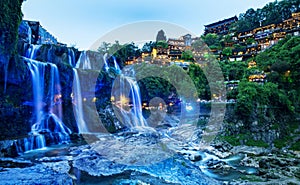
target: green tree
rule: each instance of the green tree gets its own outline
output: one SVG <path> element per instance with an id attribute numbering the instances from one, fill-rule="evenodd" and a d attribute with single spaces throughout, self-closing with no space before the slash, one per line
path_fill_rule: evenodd
<path id="1" fill-rule="evenodd" d="M 182 54 L 181 58 L 184 60 L 191 61 L 193 61 L 193 52 L 190 50 L 185 50 L 187 51 L 183 51 Z"/>
<path id="2" fill-rule="evenodd" d="M 111 46 L 111 44 L 106 42 L 102 42 L 98 49 L 98 53 L 99 52 L 102 54 L 108 53 Z"/>
<path id="3" fill-rule="evenodd" d="M 232 48 L 231 47 L 227 47 L 223 49 L 222 54 L 226 56 L 227 56 L 227 57 L 232 55 Z"/>
<path id="4" fill-rule="evenodd" d="M 266 51 L 259 54 L 256 58 L 257 63 L 259 68 L 269 73 L 268 78 L 269 81 L 278 84 L 280 88 L 284 89 L 288 91 L 294 89 L 298 91 L 300 90 L 299 86 L 300 82 L 299 77 L 300 79 L 300 73 L 299 75 L 300 67 L 300 59 L 299 61 L 300 53 L 300 37 L 290 37 L 292 38 L 287 38 L 281 41 L 276 45 L 270 49 Z"/>
<path id="5" fill-rule="evenodd" d="M 209 85 L 206 77 L 203 71 L 198 64 L 190 64 L 188 70 L 188 74 L 192 80 L 196 88 L 198 93 L 198 97 L 201 99 L 209 100 L 211 98 Z"/>
<path id="6" fill-rule="evenodd" d="M 175 94 L 181 98 L 185 100 L 195 99 L 198 95 L 197 94 L 197 90 L 193 84 L 193 82 L 185 70 L 180 67 L 175 65 L 169 66 L 165 66 L 159 67 L 161 66 L 153 65 L 142 64 L 140 65 L 135 65 L 136 77 L 140 82 L 141 86 L 141 90 L 144 95 L 143 97 L 147 97 L 144 101 L 148 101 L 155 97 L 162 97 L 167 103 L 169 95 Z M 148 76 L 147 79 L 143 77 Z"/>
<path id="7" fill-rule="evenodd" d="M 152 50 L 156 45 L 156 43 L 151 41 L 150 42 L 146 42 L 143 46 L 142 48 L 142 52 L 146 52 L 150 53 Z"/>
<path id="8" fill-rule="evenodd" d="M 252 8 L 250 8 L 244 13 L 239 15 L 239 21 L 237 23 L 237 28 L 238 32 L 242 32 L 248 30 L 250 30 L 254 28 L 259 27 L 259 16 L 258 16 L 256 11 Z"/>
<path id="9" fill-rule="evenodd" d="M 13 55 L 17 54 L 18 33 L 18 29 L 20 24 L 22 20 L 22 16 L 23 16 L 21 8 L 23 1 L 24 0 L 17 0 L 13 1 L 9 0 L 1 0 L 0 7 L 0 38 L 1 42 L 0 47 L 0 67 L 4 66 L 3 67 L 4 71 L 4 92 L 6 92 L 6 86 L 8 75 L 8 70 L 9 62 Z"/>
<path id="10" fill-rule="evenodd" d="M 255 59 L 258 65 L 258 68 L 247 69 L 245 73 L 252 74 L 261 71 L 262 69 L 268 71 L 267 82 L 263 86 L 256 83 L 248 82 L 244 81 L 239 83 L 236 107 L 236 112 L 239 120 L 242 120 L 246 128 L 250 128 L 254 118 L 259 117 L 265 119 L 267 116 L 269 120 L 286 122 L 287 119 L 293 119 L 299 110 L 299 98 L 300 88 L 299 86 L 300 82 L 299 78 L 300 64 L 300 37 L 291 37 L 283 40 L 273 47 L 259 54 Z M 280 124 L 280 127 L 285 128 L 285 124 Z"/>
<path id="11" fill-rule="evenodd" d="M 156 44 L 156 47 L 161 48 L 167 49 L 168 47 L 168 43 L 166 41 L 160 40 L 162 41 L 158 41 Z"/>
<path id="12" fill-rule="evenodd" d="M 241 45 L 239 44 L 235 44 L 233 47 L 234 49 L 238 51 L 242 51 L 246 49 L 246 46 Z"/>
<path id="13" fill-rule="evenodd" d="M 116 40 L 114 44 L 107 44 L 106 47 L 108 50 L 107 52 L 111 54 L 111 55 L 115 55 L 113 54 L 115 53 L 123 47 L 125 47 L 119 43 L 120 42 Z"/>
<path id="14" fill-rule="evenodd" d="M 280 22 L 283 20 L 290 18 L 291 14 L 291 13 L 300 11 L 300 1 L 298 0 L 284 0 L 280 1 L 276 1 L 269 3 L 266 5 L 261 9 L 254 10 L 253 8 L 248 9 L 245 13 L 240 14 L 239 19 L 236 24 L 236 31 L 239 32 L 248 31 L 258 27 L 262 24 L 262 26 Z"/>
<path id="15" fill-rule="evenodd" d="M 249 45 L 256 43 L 255 39 L 253 38 L 249 38 L 246 40 L 246 44 Z"/>
<path id="16" fill-rule="evenodd" d="M 225 78 L 230 81 L 235 80 L 241 80 L 245 77 L 245 73 L 247 68 L 247 64 L 244 62 L 240 62 L 236 61 L 238 62 L 221 62 L 220 65 L 221 68 Z"/>
<path id="17" fill-rule="evenodd" d="M 213 33 L 209 33 L 206 35 L 202 36 L 202 40 L 210 47 L 211 46 L 217 46 L 217 48 L 220 44 L 220 39 L 218 35 Z"/>
<path id="18" fill-rule="evenodd" d="M 126 60 L 127 60 L 131 58 L 137 57 L 141 55 L 141 51 L 138 48 L 133 42 L 128 44 L 121 45 L 118 41 L 117 41 L 116 40 L 114 44 L 103 42 L 99 48 L 98 47 L 98 52 L 100 52 L 102 54 L 108 53 L 110 55 L 114 55 L 117 59 L 120 66 L 121 67 L 123 67 L 125 64 Z"/>

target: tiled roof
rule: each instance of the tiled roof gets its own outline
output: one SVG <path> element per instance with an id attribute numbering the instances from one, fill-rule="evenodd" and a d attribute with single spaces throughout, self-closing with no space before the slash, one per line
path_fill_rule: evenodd
<path id="1" fill-rule="evenodd" d="M 238 20 L 237 16 L 235 16 L 233 17 L 219 21 L 211 24 L 205 25 L 205 27 L 211 27 L 221 24 L 228 22 L 233 22 Z"/>

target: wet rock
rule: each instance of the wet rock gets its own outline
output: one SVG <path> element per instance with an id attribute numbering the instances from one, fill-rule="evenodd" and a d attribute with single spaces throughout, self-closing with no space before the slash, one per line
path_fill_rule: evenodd
<path id="1" fill-rule="evenodd" d="M 84 151 L 88 151 L 91 147 L 90 145 L 81 145 L 83 146 L 73 147 L 69 148 L 69 154 L 73 156 L 76 156 L 80 154 Z"/>
<path id="2" fill-rule="evenodd" d="M 270 165 L 266 159 L 263 159 L 259 161 L 259 167 L 265 169 L 269 169 L 270 167 Z"/>
<path id="3" fill-rule="evenodd" d="M 218 160 L 210 159 L 211 160 L 207 161 L 206 165 L 210 168 L 215 168 L 216 165 L 220 164 L 220 163 L 224 164 L 226 163 Z"/>
<path id="4" fill-rule="evenodd" d="M 265 175 L 265 178 L 270 179 L 278 179 L 281 177 L 274 173 L 269 173 Z"/>
<path id="5" fill-rule="evenodd" d="M 194 162 L 201 161 L 202 160 L 202 156 L 200 154 L 196 154 L 194 155 L 189 155 L 189 160 L 193 161 Z"/>
<path id="6" fill-rule="evenodd" d="M 26 106 L 21 106 L 17 108 L 12 106 L 13 105 L 7 105 L 7 107 L 3 107 L 3 101 L 5 101 L 12 101 L 8 99 L 6 100 L 2 100 L 2 98 L 0 98 L 0 128 L 1 126 L 0 135 L 0 139 L 2 140 L 6 140 L 18 138 L 26 137 L 28 132 L 30 131 L 30 122 L 29 122 L 31 114 L 29 113 L 31 109 L 30 107 Z M 15 99 L 19 100 L 14 96 L 24 96 L 19 93 L 28 93 L 25 88 L 21 90 L 17 88 L 19 88 L 20 87 L 14 85 L 8 84 L 9 88 L 8 91 L 13 91 L 11 92 L 7 92 L 7 94 L 11 94 L 12 98 L 10 99 Z M 19 85 L 24 82 L 15 82 Z M 10 155 L 9 148 L 6 153 Z M 15 72 L 10 72 L 8 73 L 12 74 Z M 10 156 L 16 156 L 14 154 Z M 11 78 L 7 79 L 10 80 Z M 26 82 L 23 83 L 26 84 Z M 1 69 L 0 72 L 1 74 Z M 16 75 L 18 74 L 13 74 Z"/>
<path id="7" fill-rule="evenodd" d="M 73 167 L 92 176 L 110 176 L 126 174 L 130 173 L 132 177 L 136 172 L 141 173 L 172 183 L 185 184 L 189 185 L 200 184 L 219 184 L 219 182 L 206 176 L 200 171 L 198 166 L 195 165 L 189 160 L 184 159 L 181 155 L 177 155 L 176 153 L 168 151 L 168 147 L 159 142 L 159 138 L 149 138 L 145 136 L 133 134 L 125 137 L 117 136 L 119 137 L 105 137 L 102 142 L 101 136 L 98 142 L 91 144 L 91 149 L 82 149 L 78 156 L 75 156 L 73 162 Z M 201 154 L 196 155 L 197 151 L 193 151 L 193 160 L 197 161 L 202 159 Z M 184 145 L 180 150 L 190 152 L 189 150 L 184 150 Z M 72 150 L 76 151 L 77 149 Z"/>
<path id="8" fill-rule="evenodd" d="M 259 168 L 259 164 L 258 161 L 257 161 L 253 158 L 247 156 L 239 163 L 244 166 L 251 167 Z"/>
<path id="9" fill-rule="evenodd" d="M 44 157 L 40 159 L 39 159 L 36 161 L 43 162 L 54 162 L 69 161 L 73 159 L 73 157 L 71 156 L 60 156 L 58 157 Z"/>
<path id="10" fill-rule="evenodd" d="M 107 107 L 100 112 L 99 113 L 100 118 L 104 126 L 110 134 L 111 133 L 115 133 L 125 128 L 125 126 L 120 122 L 118 118 L 120 118 L 120 111 L 116 108 L 111 105 L 108 105 Z"/>
<path id="11" fill-rule="evenodd" d="M 73 184 L 72 180 L 67 174 L 58 172 L 52 169 L 53 168 L 42 164 L 41 164 L 26 168 L 6 168 L 5 171 L 1 171 L 0 174 L 1 184 L 12 185 L 18 184 L 27 185 L 48 184 L 67 185 L 71 185 Z"/>
<path id="12" fill-rule="evenodd" d="M 63 174 L 67 174 L 71 168 L 69 165 L 68 161 L 62 161 L 58 162 L 43 162 L 42 164 L 46 166 L 59 173 Z"/>
<path id="13" fill-rule="evenodd" d="M 231 145 L 227 142 L 223 142 L 225 141 L 221 142 L 219 142 L 221 141 L 217 142 L 211 145 L 212 146 L 216 149 L 220 151 L 221 152 L 227 152 L 231 150 L 233 148 L 232 145 Z"/>
<path id="14" fill-rule="evenodd" d="M 0 141 L 0 157 L 14 157 L 18 156 L 18 154 L 16 150 L 15 143 L 15 141 L 13 140 L 7 140 L 3 141 Z"/>
<path id="15" fill-rule="evenodd" d="M 16 159 L 12 158 L 0 158 L 0 166 L 4 168 L 24 168 L 29 167 L 34 165 L 31 161 L 25 160 Z"/>
<path id="16" fill-rule="evenodd" d="M 119 174 L 125 171 L 125 166 L 116 163 L 108 160 L 95 153 L 90 152 L 87 154 L 81 155 L 74 159 L 73 166 L 74 167 L 82 171 L 84 171 L 93 176 L 107 176 L 112 175 Z"/>
<path id="17" fill-rule="evenodd" d="M 237 146 L 233 148 L 232 147 L 231 151 L 233 154 L 242 153 L 250 155 L 260 156 L 264 156 L 269 154 L 271 153 L 269 149 L 259 147 L 247 146 Z"/>
<path id="18" fill-rule="evenodd" d="M 202 160 L 203 159 L 202 154 L 203 156 L 203 153 L 195 150 L 196 149 L 191 148 L 183 147 L 183 149 L 176 152 L 181 155 L 185 158 L 193 162 L 197 162 Z"/>

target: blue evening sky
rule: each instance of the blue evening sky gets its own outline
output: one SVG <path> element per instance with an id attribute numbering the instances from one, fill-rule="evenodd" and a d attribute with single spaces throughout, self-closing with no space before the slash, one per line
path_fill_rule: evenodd
<path id="1" fill-rule="evenodd" d="M 175 24 L 188 30 L 198 36 L 202 34 L 204 29 L 204 25 L 233 16 L 244 12 L 250 8 L 261 8 L 266 4 L 274 0 L 186 0 L 182 1 L 178 0 L 91 0 L 26 0 L 23 4 L 23 12 L 25 20 L 31 20 L 40 21 L 43 27 L 47 29 L 52 34 L 61 42 L 70 45 L 74 44 L 81 49 L 87 49 L 97 40 L 113 30 L 120 27 L 131 23 L 143 21 L 160 21 Z M 173 33 L 166 32 L 167 37 L 177 37 L 181 36 Z M 149 39 L 154 40 L 156 35 L 159 30 L 155 30 Z M 120 40 L 117 35 L 113 40 Z"/>

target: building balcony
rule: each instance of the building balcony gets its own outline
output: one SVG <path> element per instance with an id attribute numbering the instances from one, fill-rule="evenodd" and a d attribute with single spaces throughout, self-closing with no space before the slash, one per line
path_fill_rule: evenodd
<path id="1" fill-rule="evenodd" d="M 257 43 L 253 43 L 255 44 L 247 45 L 246 48 L 254 48 L 258 47 L 258 44 Z"/>
<path id="2" fill-rule="evenodd" d="M 239 36 L 239 39 L 243 39 L 248 38 L 253 36 L 253 34 L 251 33 L 248 34 Z"/>
<path id="3" fill-rule="evenodd" d="M 288 29 L 287 28 L 286 33 L 291 33 L 295 32 L 300 31 L 300 27 L 294 27 L 296 28 Z"/>
<path id="4" fill-rule="evenodd" d="M 259 34 L 255 35 L 255 40 L 259 40 L 269 38 L 270 36 L 270 34 L 266 33 L 262 33 L 264 34 Z"/>

